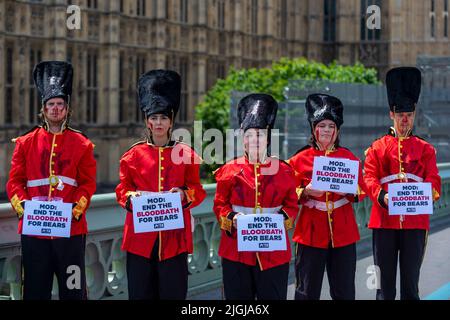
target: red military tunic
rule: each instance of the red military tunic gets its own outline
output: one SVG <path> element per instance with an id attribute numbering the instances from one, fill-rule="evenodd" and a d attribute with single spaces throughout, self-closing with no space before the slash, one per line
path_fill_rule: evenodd
<path id="1" fill-rule="evenodd" d="M 386 205 L 384 203 L 384 196 L 387 192 L 389 183 L 406 182 L 400 179 L 403 175 L 410 182 L 430 182 L 432 185 L 434 201 L 438 199 L 441 188 L 441 180 L 438 170 L 436 160 L 436 152 L 433 146 L 417 136 L 411 136 L 403 138 L 395 137 L 395 131 L 391 128 L 390 133 L 375 141 L 366 151 L 366 158 L 364 166 L 365 175 L 364 179 L 368 187 L 368 192 L 373 204 L 368 228 L 406 229 L 429 229 L 429 215 L 401 215 L 389 216 Z"/>
<path id="2" fill-rule="evenodd" d="M 308 146 L 297 153 L 288 161 L 296 173 L 298 187 L 297 192 L 302 206 L 299 219 L 297 223 L 293 238 L 294 241 L 308 246 L 319 248 L 329 248 L 330 244 L 334 247 L 343 247 L 357 242 L 360 238 L 357 224 L 355 218 L 352 203 L 358 201 L 364 197 L 364 181 L 362 175 L 361 164 L 359 170 L 358 194 L 356 196 L 350 195 L 344 196 L 331 192 L 325 192 L 320 198 L 312 197 L 305 198 L 302 194 L 305 187 L 311 182 L 313 169 L 314 157 L 326 156 L 336 158 L 341 158 L 358 161 L 360 160 L 348 149 L 341 147 L 325 152 Z M 324 210 L 318 210 L 321 205 L 323 209 L 327 207 L 327 201 L 330 211 Z"/>
<path id="3" fill-rule="evenodd" d="M 237 252 L 237 230 L 232 226 L 233 206 L 238 206 L 250 208 L 270 208 L 281 207 L 282 213 L 286 218 L 285 225 L 290 228 L 298 213 L 298 207 L 295 189 L 295 178 L 293 170 L 286 163 L 275 158 L 268 158 L 269 162 L 265 164 L 251 164 L 245 156 L 232 160 L 215 171 L 217 186 L 213 209 L 221 225 L 222 233 L 219 250 L 219 255 L 226 259 L 249 265 L 254 265 L 258 263 L 261 270 L 265 270 L 282 264 L 289 263 L 291 259 L 291 250 L 289 241 L 287 238 L 287 251 L 259 252 Z M 270 167 L 279 169 L 269 175 L 263 171 Z"/>
<path id="4" fill-rule="evenodd" d="M 120 163 L 120 182 L 115 190 L 118 203 L 125 208 L 129 192 L 142 191 L 158 192 L 167 191 L 175 187 L 184 188 L 187 196 L 183 204 L 184 229 L 171 230 L 158 232 L 134 233 L 133 217 L 131 212 L 127 212 L 124 230 L 122 249 L 134 254 L 150 258 L 152 249 L 157 239 L 159 239 L 159 260 L 165 260 L 185 252 L 192 253 L 193 249 L 191 218 L 190 208 L 197 206 L 204 200 L 206 194 L 200 182 L 199 173 L 199 164 L 201 160 L 192 148 L 185 144 L 176 142 L 167 147 L 159 147 L 143 141 L 131 147 L 122 157 Z"/>
<path id="5" fill-rule="evenodd" d="M 13 153 L 9 178 L 6 187 L 7 193 L 14 208 L 17 203 L 24 200 L 30 200 L 35 197 L 40 197 L 45 199 L 60 198 L 66 203 L 77 203 L 82 213 L 86 213 L 90 200 L 96 189 L 96 163 L 93 153 L 94 146 L 90 140 L 79 132 L 69 128 L 58 134 L 54 134 L 41 127 L 37 127 L 31 131 L 15 140 L 16 145 Z M 71 230 L 71 236 L 87 233 L 87 225 L 85 214 L 82 214 L 80 221 L 72 219 Z M 51 186 L 48 179 L 56 175 L 61 183 L 56 186 Z M 22 220 L 19 220 L 18 233 L 22 232 Z"/>

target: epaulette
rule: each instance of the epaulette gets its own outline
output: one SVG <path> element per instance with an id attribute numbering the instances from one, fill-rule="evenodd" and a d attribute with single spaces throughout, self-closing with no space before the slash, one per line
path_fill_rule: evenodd
<path id="1" fill-rule="evenodd" d="M 26 132 L 19 136 L 15 138 L 11 139 L 11 142 L 15 143 L 17 139 L 28 134 L 33 131 L 39 128 L 42 128 L 42 126 L 37 125 L 35 126 Z"/>
<path id="2" fill-rule="evenodd" d="M 141 141 L 139 141 L 130 146 L 127 151 L 131 150 L 133 148 L 138 145 L 143 144 L 144 144 L 147 142 L 143 140 Z"/>
<path id="3" fill-rule="evenodd" d="M 387 135 L 393 136 L 395 137 L 396 136 L 395 129 L 392 127 L 390 127 L 388 131 Z"/>
<path id="4" fill-rule="evenodd" d="M 284 163 L 290 167 L 291 169 L 292 167 L 289 162 L 286 161 L 282 159 L 280 159 L 278 160 Z"/>
<path id="5" fill-rule="evenodd" d="M 77 133 L 80 134 L 86 138 L 89 139 L 84 133 L 79 130 L 69 127 L 66 128 L 66 129 Z"/>

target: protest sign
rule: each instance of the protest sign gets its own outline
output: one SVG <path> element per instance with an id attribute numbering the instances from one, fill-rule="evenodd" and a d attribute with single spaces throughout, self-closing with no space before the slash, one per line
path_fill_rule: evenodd
<path id="1" fill-rule="evenodd" d="M 239 215 L 237 219 L 238 251 L 266 251 L 287 250 L 286 243 L 286 233 L 284 225 L 284 217 L 280 214 L 250 214 L 248 215 Z"/>
<path id="2" fill-rule="evenodd" d="M 354 194 L 357 193 L 359 166 L 359 161 L 357 161 L 339 158 L 324 157 L 315 157 L 314 160 L 312 180 L 312 188 L 316 190 L 335 192 Z"/>
<path id="3" fill-rule="evenodd" d="M 33 201 L 26 201 L 23 219 L 23 223 L 22 234 L 27 235 L 61 237 L 70 237 L 71 224 L 72 218 L 72 203 L 65 203 L 58 201 L 49 202 L 45 201 Z"/>
<path id="4" fill-rule="evenodd" d="M 393 183 L 388 185 L 388 193 L 389 215 L 406 215 L 429 214 L 433 214 L 433 201 L 431 183 Z"/>
<path id="5" fill-rule="evenodd" d="M 181 202 L 181 198 L 179 193 L 145 193 L 138 197 L 132 197 L 134 231 L 138 233 L 171 230 L 184 228 L 183 212 Z"/>

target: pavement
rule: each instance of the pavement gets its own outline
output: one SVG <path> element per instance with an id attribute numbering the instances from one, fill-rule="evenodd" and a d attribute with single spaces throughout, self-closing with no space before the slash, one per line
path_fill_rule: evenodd
<path id="1" fill-rule="evenodd" d="M 450 222 L 448 219 L 432 227 L 429 235 L 419 283 L 419 294 L 422 300 L 450 300 Z M 356 277 L 355 281 L 356 289 L 356 300 L 375 300 L 376 289 L 370 289 L 367 284 L 368 280 L 371 275 L 367 268 L 373 265 L 373 258 L 370 244 L 366 242 L 358 245 L 358 257 L 356 269 Z M 212 290 L 196 295 L 188 296 L 188 300 L 223 300 L 222 288 Z M 321 300 L 331 300 L 329 289 L 328 280 L 325 272 L 321 296 Z M 288 290 L 288 300 L 293 300 L 295 288 L 295 279 L 291 275 Z M 397 275 L 397 299 L 399 299 L 399 272 Z"/>

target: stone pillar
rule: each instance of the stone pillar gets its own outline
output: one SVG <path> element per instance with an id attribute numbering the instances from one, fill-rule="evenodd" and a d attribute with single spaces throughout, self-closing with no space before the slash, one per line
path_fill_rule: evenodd
<path id="1" fill-rule="evenodd" d="M 103 16 L 102 20 L 105 27 L 101 29 L 105 31 L 105 35 L 106 41 L 109 45 L 105 49 L 102 54 L 102 63 L 101 63 L 103 71 L 99 79 L 101 79 L 100 88 L 103 91 L 98 95 L 101 99 L 99 106 L 102 111 L 101 121 L 109 125 L 115 125 L 119 123 L 119 66 L 120 53 L 119 49 L 120 33 L 120 18 L 118 14 L 114 14 L 119 12 L 119 0 L 111 1 L 112 11 L 114 13 L 108 16 Z"/>
<path id="2" fill-rule="evenodd" d="M 0 143 L 0 193 L 5 191 L 5 187 L 7 174 L 7 168 L 9 161 L 7 161 L 7 149 L 6 147 L 8 143 L 5 138 L 5 134 L 4 132 L 0 134 L 1 139 L 0 140 L 5 142 Z M 0 126 L 3 126 L 4 122 L 5 105 L 5 72 L 6 68 L 4 63 L 0 63 Z M 4 36 L 0 34 L 0 61 L 5 61 L 5 45 Z M 4 10 L 5 6 L 4 2 L 0 2 L 0 31 L 4 31 Z"/>
<path id="3" fill-rule="evenodd" d="M 5 108 L 5 86 L 6 68 L 5 63 L 0 63 L 0 125 L 1 127 L 4 123 L 5 119 L 4 120 Z M 0 35 L 0 61 L 5 61 L 6 57 L 5 39 L 3 35 Z M 4 3 L 0 3 L 0 20 L 3 10 L 2 12 L 2 7 L 4 7 Z M 3 27 L 3 23 L 0 23 L 0 29 L 1 31 Z"/>
<path id="4" fill-rule="evenodd" d="M 121 156 L 119 143 L 117 143 L 114 141 L 108 141 L 107 144 L 107 148 L 106 152 L 108 161 L 109 162 L 108 169 L 109 169 L 107 173 L 108 175 L 107 181 L 103 181 L 103 182 L 112 183 L 117 183 L 119 179 L 119 170 L 120 156 Z M 105 160 L 107 159 L 102 159 Z"/>
<path id="5" fill-rule="evenodd" d="M 49 29 L 46 35 L 51 34 L 56 38 L 52 44 L 51 48 L 51 58 L 57 60 L 61 60 L 65 61 L 67 56 L 67 44 L 65 39 L 67 35 L 67 27 L 66 23 L 67 19 L 67 10 L 66 1 L 62 0 L 55 0 L 56 5 L 53 10 L 45 15 L 49 15 L 52 22 L 50 31 Z"/>
<path id="6" fill-rule="evenodd" d="M 323 32 L 323 17 L 322 13 L 323 9 L 323 1 L 312 0 L 308 0 L 308 18 L 307 16 L 308 24 L 308 31 L 306 40 L 308 44 L 308 48 L 306 54 L 308 59 L 320 61 L 322 57 L 321 52 L 321 47 Z"/>
<path id="7" fill-rule="evenodd" d="M 354 50 L 354 44 L 359 42 L 360 24 L 360 12 L 358 2 L 360 1 L 350 0 L 349 1 L 339 2 L 337 7 L 336 38 L 336 42 L 340 44 L 337 48 L 336 57 L 339 62 L 343 64 L 350 64 L 354 63 L 354 53 L 351 51 Z"/>
<path id="8" fill-rule="evenodd" d="M 157 15 L 156 15 L 158 19 L 164 19 L 166 18 L 166 14 L 169 14 L 167 13 L 166 12 L 166 5 L 168 9 L 168 4 L 166 4 L 167 1 L 171 1 L 169 0 L 156 0 L 158 1 L 157 10 Z"/>
<path id="9" fill-rule="evenodd" d="M 198 16 L 197 18 L 198 24 L 202 25 L 206 25 L 208 22 L 208 8 L 207 4 L 208 0 L 198 0 Z"/>
<path id="10" fill-rule="evenodd" d="M 191 83 L 193 84 L 190 88 L 192 92 L 192 98 L 191 104 L 188 108 L 188 121 L 191 122 L 195 119 L 195 111 L 194 107 L 199 103 L 205 94 L 207 89 L 206 87 L 207 85 L 206 81 L 207 75 L 207 55 L 198 55 L 194 57 L 191 70 L 192 70 L 190 77 Z"/>

